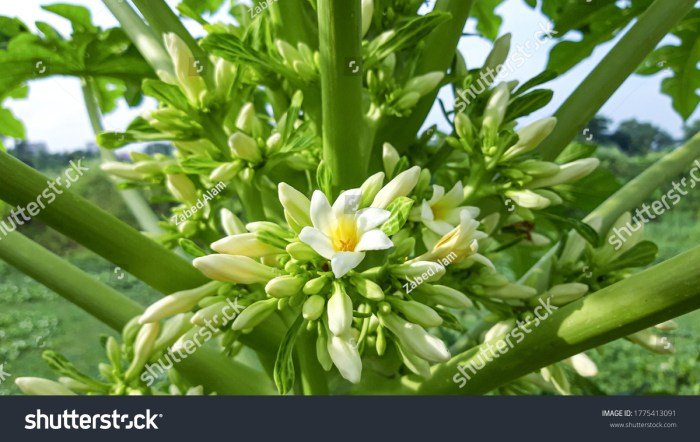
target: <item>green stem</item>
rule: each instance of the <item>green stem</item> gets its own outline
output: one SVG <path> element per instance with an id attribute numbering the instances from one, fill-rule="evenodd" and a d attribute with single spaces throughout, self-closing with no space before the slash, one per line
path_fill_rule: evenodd
<path id="1" fill-rule="evenodd" d="M 303 43 L 314 49 L 318 47 L 318 35 L 315 33 L 316 27 L 308 14 L 308 3 L 304 0 L 287 0 L 274 2 L 270 6 L 270 13 L 272 22 L 276 29 L 276 34 L 289 43 L 295 46 L 298 43 Z"/>
<path id="2" fill-rule="evenodd" d="M 695 0 L 656 0 L 639 18 L 632 28 L 628 31 L 597 66 L 561 106 L 555 114 L 558 120 L 556 128 L 542 144 L 539 149 L 545 160 L 553 160 L 565 148 L 594 116 L 609 98 L 634 71 L 659 42 L 693 7 Z"/>
<path id="3" fill-rule="evenodd" d="M 334 191 L 356 187 L 360 185 L 366 177 L 370 147 L 365 138 L 366 131 L 362 108 L 362 72 L 353 73 L 350 67 L 351 62 L 361 63 L 361 17 L 359 0 L 318 0 L 318 16 L 320 43 L 320 68 L 322 97 L 323 159 L 332 172 Z"/>
<path id="4" fill-rule="evenodd" d="M 437 71 L 446 72 L 453 60 L 474 0 L 438 0 L 433 10 L 451 13 L 451 18 L 433 31 L 427 38 L 416 67 L 415 76 Z M 430 111 L 438 95 L 437 89 L 420 100 L 408 118 L 395 118 L 387 119 L 386 123 L 380 130 L 376 139 L 373 155 L 373 165 L 377 156 L 381 156 L 381 147 L 384 142 L 390 142 L 401 152 L 412 143 Z"/>
<path id="5" fill-rule="evenodd" d="M 301 388 L 304 395 L 329 395 L 329 390 L 326 380 L 326 374 L 318 361 L 316 354 L 316 336 L 315 332 L 310 332 L 302 329 L 296 343 L 295 350 L 299 360 L 301 379 Z"/>
<path id="6" fill-rule="evenodd" d="M 155 72 L 163 71 L 173 75 L 173 69 L 172 62 L 164 47 L 161 39 L 143 21 L 126 0 L 101 0 L 120 23 L 124 31 L 145 59 L 153 68 Z"/>
<path id="7" fill-rule="evenodd" d="M 209 281 L 204 276 L 187 262 L 80 196 L 60 187 L 46 177 L 5 152 L 0 152 L 0 198 L 10 204 L 25 207 L 30 203 L 42 202 L 45 206 L 38 217 L 51 227 L 69 237 L 133 275 L 159 291 L 166 294 L 195 287 Z M 46 195 L 55 195 L 55 200 L 49 204 Z"/>
<path id="8" fill-rule="evenodd" d="M 134 317 L 143 313 L 143 307 L 110 287 L 94 279 L 84 272 L 18 232 L 11 232 L 0 240 L 0 258 L 92 315 L 113 329 L 119 331 Z M 208 391 L 215 391 L 221 394 L 268 394 L 272 392 L 270 380 L 263 374 L 239 363 L 234 362 L 207 348 L 201 348 L 178 364 L 178 368 L 192 383 L 204 385 Z"/>
<path id="9" fill-rule="evenodd" d="M 162 232 L 160 227 L 158 218 L 141 194 L 136 189 L 123 189 L 118 192 L 125 203 L 143 230 L 150 233 L 158 233 Z M 95 97 L 93 80 L 90 78 L 84 78 L 82 87 L 84 100 L 88 114 L 93 130 L 96 135 L 104 131 L 101 114 Z M 116 157 L 111 150 L 100 148 L 101 158 L 103 162 L 108 161 L 115 161 Z"/>
<path id="10" fill-rule="evenodd" d="M 485 344 L 454 357 L 449 361 L 433 368 L 431 378 L 420 386 L 420 394 L 483 394 L 538 369 L 598 346 L 700 308 L 700 246 L 561 308 L 539 323 L 538 327 L 531 326 L 524 339 L 493 359 Z M 466 373 L 471 377 L 461 390 L 452 378 L 458 374 L 458 366 L 463 366 Z M 468 363 L 485 360 L 484 367 L 472 374 Z"/>

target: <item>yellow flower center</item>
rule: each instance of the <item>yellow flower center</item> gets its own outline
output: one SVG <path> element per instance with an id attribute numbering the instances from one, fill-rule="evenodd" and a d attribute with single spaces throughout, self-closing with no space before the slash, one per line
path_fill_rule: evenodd
<path id="1" fill-rule="evenodd" d="M 337 221 L 332 233 L 332 238 L 333 246 L 336 251 L 354 251 L 359 241 L 359 236 L 354 218 L 349 216 L 342 216 Z"/>

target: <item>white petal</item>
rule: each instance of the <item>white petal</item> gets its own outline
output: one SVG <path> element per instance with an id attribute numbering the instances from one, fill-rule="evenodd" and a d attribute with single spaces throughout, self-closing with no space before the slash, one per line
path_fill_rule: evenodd
<path id="1" fill-rule="evenodd" d="M 356 188 L 345 191 L 341 193 L 334 203 L 332 209 L 334 217 L 337 218 L 343 215 L 353 215 L 357 211 L 361 197 L 361 188 Z"/>
<path id="2" fill-rule="evenodd" d="M 385 250 L 393 247 L 393 243 L 384 232 L 378 229 L 376 229 L 363 233 L 355 249 L 355 251 L 359 252 L 371 250 Z"/>
<path id="3" fill-rule="evenodd" d="M 357 348 L 347 339 L 336 336 L 332 336 L 328 342 L 327 348 L 333 362 L 338 369 L 341 375 L 344 378 L 353 383 L 359 383 L 361 378 L 362 362 Z"/>
<path id="4" fill-rule="evenodd" d="M 320 255 L 327 259 L 332 259 L 336 252 L 333 247 L 331 239 L 320 230 L 316 228 L 304 227 L 299 235 L 299 239 L 311 247 Z"/>
<path id="5" fill-rule="evenodd" d="M 344 335 L 349 331 L 352 324 L 353 312 L 353 306 L 350 297 L 342 290 L 336 289 L 328 301 L 327 306 L 328 327 L 332 334 L 336 336 Z"/>
<path id="6" fill-rule="evenodd" d="M 432 231 L 439 235 L 445 235 L 455 228 L 454 226 L 445 221 L 437 221 L 423 220 L 423 223 Z"/>
<path id="7" fill-rule="evenodd" d="M 358 266 L 365 257 L 365 253 L 359 252 L 337 252 L 331 260 L 331 267 L 336 278 L 340 278 L 348 272 Z"/>
<path id="8" fill-rule="evenodd" d="M 448 193 L 444 195 L 443 201 L 445 205 L 449 206 L 456 207 L 464 201 L 463 188 L 461 181 L 458 181 Z"/>
<path id="9" fill-rule="evenodd" d="M 430 205 L 426 200 L 423 200 L 420 210 L 422 219 L 431 221 L 434 220 L 434 214 Z"/>
<path id="10" fill-rule="evenodd" d="M 324 193 L 318 190 L 315 190 L 312 196 L 310 210 L 310 215 L 313 226 L 325 234 L 328 235 L 331 230 L 332 218 L 332 212 L 330 204 Z"/>
<path id="11" fill-rule="evenodd" d="M 363 209 L 356 214 L 356 222 L 360 233 L 369 231 L 383 224 L 390 216 L 391 212 L 381 209 L 373 208 L 369 208 Z"/>
<path id="12" fill-rule="evenodd" d="M 433 193 L 429 203 L 431 205 L 435 203 L 443 197 L 445 193 L 445 191 L 444 187 L 437 185 L 433 185 Z"/>

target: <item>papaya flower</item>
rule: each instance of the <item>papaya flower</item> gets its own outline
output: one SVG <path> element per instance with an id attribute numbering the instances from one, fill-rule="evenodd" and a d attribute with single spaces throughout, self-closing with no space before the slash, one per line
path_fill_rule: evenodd
<path id="1" fill-rule="evenodd" d="M 340 278 L 360 264 L 364 258 L 366 251 L 377 250 L 385 250 L 391 248 L 393 244 L 386 234 L 378 228 L 389 218 L 391 212 L 373 207 L 357 210 L 357 206 L 361 198 L 361 189 L 353 189 L 344 192 L 340 195 L 332 206 L 323 192 L 316 190 L 312 196 L 310 207 L 310 216 L 313 227 L 306 226 L 300 232 L 299 239 L 314 249 L 318 254 L 331 261 L 331 268 L 336 278 Z"/>
<path id="2" fill-rule="evenodd" d="M 478 217 L 479 209 L 475 207 L 465 206 L 460 206 L 464 199 L 462 183 L 458 181 L 449 192 L 445 193 L 445 188 L 438 185 L 433 185 L 433 193 L 430 200 L 424 200 L 420 206 L 413 209 L 410 216 L 411 220 L 423 223 L 429 231 L 425 233 L 424 241 L 428 247 L 436 242 L 440 237 L 445 235 L 455 228 L 460 222 L 460 215 L 463 210 L 467 210 L 472 218 Z"/>

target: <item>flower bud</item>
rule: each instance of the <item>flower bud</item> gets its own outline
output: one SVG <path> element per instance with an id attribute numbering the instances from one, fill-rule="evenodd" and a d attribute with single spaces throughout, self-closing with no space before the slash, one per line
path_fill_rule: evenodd
<path id="1" fill-rule="evenodd" d="M 125 380 L 130 380 L 134 379 L 151 356 L 159 333 L 160 327 L 158 323 L 149 323 L 142 326 L 136 337 L 134 344 L 134 353 L 132 361 L 125 375 Z"/>
<path id="2" fill-rule="evenodd" d="M 342 377 L 355 384 L 360 382 L 361 376 L 362 364 L 358 349 L 350 340 L 345 337 L 335 336 L 330 336 L 327 346 L 328 352 L 334 364 L 338 369 Z"/>
<path id="3" fill-rule="evenodd" d="M 438 86 L 444 77 L 444 72 L 435 71 L 411 79 L 405 84 L 404 90 L 418 93 L 422 97 L 427 95 Z"/>
<path id="4" fill-rule="evenodd" d="M 312 295 L 319 294 L 326 286 L 330 280 L 330 278 L 326 276 L 321 276 L 307 281 L 303 288 L 303 293 L 307 295 Z"/>
<path id="5" fill-rule="evenodd" d="M 584 158 L 560 166 L 559 172 L 551 176 L 540 178 L 532 181 L 526 184 L 527 188 L 534 189 L 544 187 L 549 187 L 561 184 L 574 182 L 592 173 L 598 166 L 600 162 L 597 158 Z"/>
<path id="6" fill-rule="evenodd" d="M 474 128 L 472 122 L 466 114 L 460 112 L 456 114 L 454 121 L 455 131 L 460 138 L 466 141 L 471 142 L 473 135 Z"/>
<path id="7" fill-rule="evenodd" d="M 396 108 L 400 110 L 408 110 L 414 108 L 422 96 L 416 92 L 407 92 L 400 98 L 396 104 Z"/>
<path id="8" fill-rule="evenodd" d="M 484 113 L 482 127 L 492 134 L 496 134 L 502 122 L 505 115 L 510 98 L 510 92 L 506 83 L 500 83 L 494 90 L 487 103 Z"/>
<path id="9" fill-rule="evenodd" d="M 328 322 L 328 326 L 332 334 L 336 336 L 340 336 L 345 334 L 349 331 L 352 324 L 353 310 L 352 301 L 343 288 L 342 284 L 338 283 L 333 283 L 333 293 L 328 302 L 327 308 Z"/>
<path id="10" fill-rule="evenodd" d="M 365 208 L 369 206 L 372 202 L 379 191 L 382 187 L 383 181 L 385 176 L 384 172 L 379 172 L 366 179 L 360 188 L 361 198 L 357 209 Z"/>
<path id="11" fill-rule="evenodd" d="M 165 321 L 160 334 L 154 345 L 155 351 L 161 351 L 170 346 L 184 334 L 192 328 L 192 324 L 190 321 L 194 315 L 188 312 L 176 315 Z"/>
<path id="12" fill-rule="evenodd" d="M 642 331 L 626 336 L 627 339 L 657 354 L 671 354 L 675 352 L 675 348 L 671 342 L 667 337 L 660 336 L 650 332 L 649 330 L 642 330 Z"/>
<path id="13" fill-rule="evenodd" d="M 531 287 L 515 283 L 510 283 L 504 286 L 496 288 L 490 288 L 485 290 L 485 295 L 489 297 L 507 300 L 516 299 L 528 299 L 537 295 L 537 290 Z"/>
<path id="14" fill-rule="evenodd" d="M 370 29 L 372 23 L 372 19 L 374 11 L 374 0 L 361 0 L 361 25 L 362 27 L 361 32 L 361 36 L 364 37 Z"/>
<path id="15" fill-rule="evenodd" d="M 299 276 L 283 275 L 284 276 L 279 276 L 269 281 L 265 286 L 265 290 L 268 295 L 275 298 L 283 298 L 293 296 L 300 293 L 306 281 L 303 277 Z"/>
<path id="16" fill-rule="evenodd" d="M 473 306 L 471 300 L 465 295 L 459 291 L 447 286 L 427 284 L 421 284 L 411 293 L 415 293 L 421 297 L 420 301 L 425 301 L 432 304 L 436 304 L 451 308 L 464 309 Z"/>
<path id="17" fill-rule="evenodd" d="M 112 175 L 116 177 L 128 180 L 139 181 L 147 179 L 149 175 L 145 173 L 136 171 L 133 164 L 130 164 L 113 161 L 106 161 L 100 165 L 101 170 L 108 174 Z"/>
<path id="18" fill-rule="evenodd" d="M 304 194 L 283 182 L 278 185 L 278 193 L 279 199 L 284 209 L 286 217 L 291 227 L 298 233 L 303 227 L 312 225 L 310 217 L 310 200 Z"/>
<path id="19" fill-rule="evenodd" d="M 33 377 L 22 377 L 15 379 L 15 383 L 22 392 L 27 395 L 38 396 L 72 396 L 76 394 L 65 386 L 57 382 L 41 378 Z"/>
<path id="20" fill-rule="evenodd" d="M 379 285 L 372 281 L 368 279 L 364 278 L 360 276 L 352 276 L 350 279 L 351 284 L 355 287 L 358 293 L 364 297 L 373 301 L 380 301 L 384 299 L 384 293 L 382 289 Z"/>
<path id="21" fill-rule="evenodd" d="M 253 258 L 257 258 L 265 256 L 284 253 L 284 249 L 279 248 L 259 240 L 257 233 L 243 233 L 235 235 L 228 236 L 211 244 L 211 248 L 215 251 L 222 254 L 247 256 Z"/>
<path id="22" fill-rule="evenodd" d="M 430 362 L 444 362 L 450 358 L 450 354 L 443 341 L 427 333 L 423 328 L 416 324 L 410 323 L 395 314 L 392 313 L 388 314 L 380 314 L 379 318 L 382 325 L 387 328 L 398 338 L 400 343 L 405 349 Z"/>
<path id="23" fill-rule="evenodd" d="M 227 235 L 233 235 L 247 233 L 245 226 L 241 220 L 234 214 L 228 209 L 222 207 L 220 214 L 222 226 Z"/>
<path id="24" fill-rule="evenodd" d="M 274 298 L 266 299 L 267 300 L 258 301 L 245 308 L 237 317 L 234 321 L 231 328 L 234 330 L 244 330 L 253 328 L 262 322 L 271 314 L 275 311 L 277 305 L 278 299 Z"/>
<path id="25" fill-rule="evenodd" d="M 446 273 L 445 268 L 441 265 L 435 262 L 429 261 L 417 261 L 415 262 L 407 263 L 397 266 L 392 267 L 391 270 L 392 274 L 398 277 L 415 280 L 416 283 L 437 281 Z"/>
<path id="26" fill-rule="evenodd" d="M 325 304 L 325 299 L 318 295 L 311 295 L 304 303 L 302 309 L 302 314 L 304 318 L 309 321 L 317 320 L 322 314 L 324 310 Z"/>
<path id="27" fill-rule="evenodd" d="M 544 189 L 535 189 L 534 192 L 539 195 L 547 199 L 551 202 L 551 205 L 559 205 L 563 203 L 563 199 L 556 193 L 552 191 Z"/>
<path id="28" fill-rule="evenodd" d="M 222 310 L 229 305 L 226 301 L 221 301 L 205 307 L 199 310 L 192 316 L 190 320 L 191 324 L 202 326 L 206 325 L 207 321 L 211 322 L 220 317 L 223 317 Z"/>
<path id="29" fill-rule="evenodd" d="M 483 342 L 490 342 L 501 337 L 506 335 L 515 325 L 515 319 L 509 319 L 507 320 L 499 321 L 490 328 L 484 335 Z"/>
<path id="30" fill-rule="evenodd" d="M 372 202 L 371 207 L 384 209 L 397 198 L 402 196 L 406 196 L 410 194 L 416 185 L 420 176 L 420 169 L 418 166 L 414 166 L 398 175 L 379 191 Z"/>
<path id="31" fill-rule="evenodd" d="M 180 37 L 173 33 L 168 33 L 164 35 L 165 47 L 173 62 L 175 77 L 180 88 L 187 98 L 190 103 L 195 106 L 200 106 L 202 98 L 206 92 L 206 85 L 203 78 L 199 75 L 198 68 L 203 67 L 197 63 L 202 60 L 196 60 L 185 42 Z"/>
<path id="32" fill-rule="evenodd" d="M 555 128 L 557 121 L 556 117 L 549 117 L 535 122 L 529 125 L 517 132 L 518 140 L 515 144 L 506 151 L 502 158 L 503 161 L 506 161 L 534 150 Z"/>
<path id="33" fill-rule="evenodd" d="M 266 283 L 271 279 L 279 275 L 276 269 L 264 265 L 248 257 L 242 256 L 238 256 L 215 254 L 197 258 L 193 261 L 193 265 L 208 277 L 219 281 L 243 284 Z"/>
<path id="34" fill-rule="evenodd" d="M 543 209 L 547 207 L 551 204 L 550 200 L 530 190 L 524 189 L 526 190 L 512 190 L 506 191 L 505 195 L 514 201 L 519 206 L 530 209 Z"/>
<path id="35" fill-rule="evenodd" d="M 237 132 L 228 139 L 228 144 L 231 149 L 231 152 L 237 157 L 252 163 L 258 163 L 263 159 L 257 142 L 252 138 L 241 132 Z"/>
<path id="36" fill-rule="evenodd" d="M 678 329 L 678 325 L 675 321 L 671 320 L 669 320 L 656 325 L 654 327 L 659 330 L 664 331 L 673 331 Z"/>
<path id="37" fill-rule="evenodd" d="M 320 256 L 311 247 L 306 244 L 302 242 L 297 241 L 291 243 L 287 245 L 286 250 L 293 259 L 303 262 L 311 261 L 319 258 Z"/>
<path id="38" fill-rule="evenodd" d="M 535 177 L 550 176 L 556 174 L 560 169 L 559 165 L 555 163 L 551 162 L 534 160 L 528 160 L 518 163 L 517 168 L 524 173 Z"/>
<path id="39" fill-rule="evenodd" d="M 139 319 L 139 323 L 142 324 L 157 322 L 165 318 L 181 313 L 190 311 L 196 306 L 199 301 L 208 296 L 214 295 L 221 285 L 219 282 L 211 282 L 193 289 L 176 292 L 172 294 L 160 299 L 149 306 Z"/>
<path id="40" fill-rule="evenodd" d="M 595 363 L 584 353 L 580 353 L 569 358 L 566 362 L 571 365 L 574 369 L 580 376 L 587 377 L 595 377 L 598 373 L 598 369 Z"/>
<path id="41" fill-rule="evenodd" d="M 262 125 L 255 113 L 255 106 L 251 103 L 246 103 L 238 114 L 238 118 L 236 118 L 236 127 L 246 133 L 256 137 L 262 133 Z M 257 142 L 256 147 L 257 149 Z"/>
<path id="42" fill-rule="evenodd" d="M 387 176 L 392 176 L 395 168 L 400 158 L 399 154 L 393 146 L 389 143 L 383 143 L 383 152 L 382 157 L 384 170 Z"/>
<path id="43" fill-rule="evenodd" d="M 184 202 L 190 204 L 195 204 L 197 200 L 197 191 L 193 182 L 185 174 L 172 174 L 166 176 L 166 184 L 169 191 L 178 201 Z"/>
<path id="44" fill-rule="evenodd" d="M 427 328 L 432 327 L 437 327 L 442 324 L 443 320 L 437 312 L 431 308 L 421 303 L 414 301 L 406 301 L 394 298 L 390 298 L 391 305 L 404 316 L 407 320 L 411 322 Z"/>
<path id="45" fill-rule="evenodd" d="M 585 295 L 588 291 L 588 287 L 586 284 L 576 283 L 568 283 L 564 284 L 559 284 L 554 286 L 547 291 L 552 300 L 552 304 L 558 306 L 567 304 L 576 300 Z"/>
<path id="46" fill-rule="evenodd" d="M 498 70 L 498 67 L 503 65 L 507 59 L 510 50 L 511 40 L 511 34 L 507 33 L 495 40 L 491 50 L 486 59 L 482 68 L 482 72 Z M 486 87 L 490 86 L 489 82 Z"/>
<path id="47" fill-rule="evenodd" d="M 225 163 L 219 166 L 212 171 L 209 176 L 209 179 L 214 182 L 218 182 L 220 181 L 227 182 L 232 180 L 238 173 L 242 169 L 243 165 L 240 161 L 233 161 L 235 162 Z"/>

